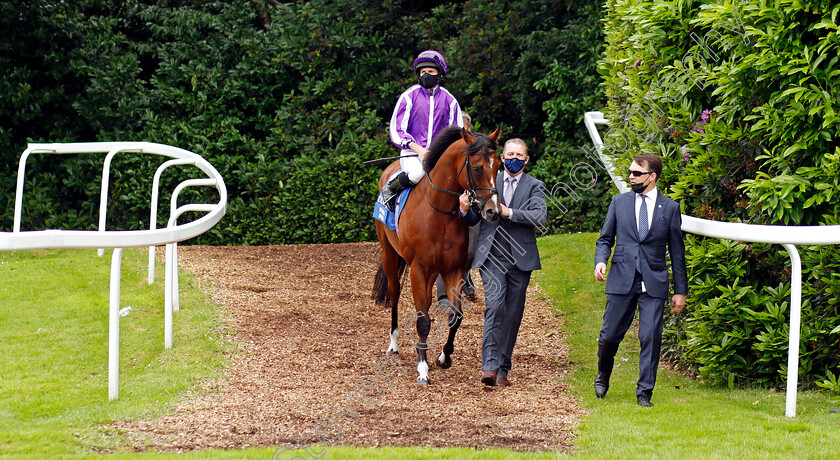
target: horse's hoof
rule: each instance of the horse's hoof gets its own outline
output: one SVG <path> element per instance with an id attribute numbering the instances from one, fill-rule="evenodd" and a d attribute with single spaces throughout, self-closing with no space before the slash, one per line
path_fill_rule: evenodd
<path id="1" fill-rule="evenodd" d="M 388 348 L 387 353 L 388 356 L 397 355 L 399 354 L 399 351 L 391 349 L 389 349 Z"/>
<path id="2" fill-rule="evenodd" d="M 417 382 L 418 385 L 430 385 L 430 380 L 428 377 L 422 378 L 423 377 L 418 377 Z"/>
<path id="3" fill-rule="evenodd" d="M 442 353 L 441 354 L 437 356 L 435 361 L 437 366 L 438 366 L 443 369 L 447 369 L 451 367 L 452 363 L 451 356 L 446 355 Z"/>

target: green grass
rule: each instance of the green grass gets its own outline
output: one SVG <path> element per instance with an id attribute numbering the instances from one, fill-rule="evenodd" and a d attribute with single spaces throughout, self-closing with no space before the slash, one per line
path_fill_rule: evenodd
<path id="1" fill-rule="evenodd" d="M 828 409 L 840 405 L 826 396 L 811 392 L 799 392 L 796 419 L 785 418 L 785 394 L 764 389 L 747 389 L 730 391 L 685 378 L 679 374 L 660 369 L 652 401 L 656 406 L 647 410 L 638 406 L 635 399 L 635 381 L 638 375 L 638 339 L 631 327 L 619 350 L 608 396 L 602 400 L 596 399 L 592 385 L 597 365 L 597 338 L 605 305 L 604 284 L 593 280 L 595 234 L 573 234 L 547 237 L 539 240 L 543 269 L 536 277 L 536 281 L 552 299 L 564 322 L 574 370 L 568 381 L 575 396 L 584 407 L 592 410 L 577 429 L 576 454 L 598 458 L 836 458 L 840 441 L 840 414 L 829 413 Z"/>
<path id="2" fill-rule="evenodd" d="M 0 351 L 6 360 L 0 362 L 0 457 L 17 453 L 29 458 L 89 458 L 100 452 L 114 452 L 112 458 L 271 458 L 274 448 L 182 453 L 128 453 L 119 434 L 104 428 L 113 420 L 150 418 L 171 412 L 175 399 L 202 378 L 212 378 L 224 364 L 217 310 L 188 278 L 182 278 L 182 309 L 175 317 L 175 349 L 163 350 L 163 309 L 162 266 L 155 286 L 146 285 L 145 252 L 127 251 L 124 262 L 122 305 L 134 307 L 129 317 L 122 318 L 120 400 L 107 401 L 107 326 L 109 257 L 97 258 L 94 251 L 28 251 L 0 254 Z M 553 300 L 571 351 L 572 371 L 564 380 L 581 405 L 589 411 L 576 429 L 575 457 L 591 458 L 834 458 L 840 441 L 840 414 L 829 414 L 828 408 L 840 405 L 821 393 L 800 392 L 795 420 L 784 417 L 785 395 L 758 388 L 728 391 L 660 369 L 651 409 L 640 408 L 635 401 L 635 381 L 638 370 L 638 341 L 632 329 L 621 346 L 607 399 L 597 400 L 591 387 L 596 367 L 597 336 L 605 304 L 604 286 L 592 277 L 595 234 L 571 234 L 539 239 L 543 268 L 534 279 Z M 315 446 L 311 450 L 326 459 L 546 459 L 563 457 L 555 452 L 521 453 L 498 449 L 479 450 L 464 448 L 328 448 L 324 456 Z M 297 455 L 313 459 L 301 450 L 277 457 L 285 459 Z"/>
<path id="3" fill-rule="evenodd" d="M 110 251 L 100 259 L 94 250 L 0 252 L 0 355 L 4 357 L 0 364 L 0 454 L 79 454 L 122 449 L 120 434 L 106 428 L 110 421 L 153 417 L 170 411 L 177 395 L 201 379 L 215 377 L 224 364 L 218 309 L 194 287 L 188 276 L 182 279 L 181 311 L 174 316 L 174 349 L 165 350 L 163 332 L 163 266 L 156 267 L 156 284 L 147 284 L 147 252 L 126 250 L 123 257 L 121 307 L 132 306 L 131 314 L 121 319 L 119 399 L 108 401 L 108 331 Z"/>
<path id="4" fill-rule="evenodd" d="M 152 460 L 157 459 L 238 459 L 269 460 L 277 452 L 277 460 L 320 458 L 324 460 L 334 459 L 351 460 L 385 459 L 418 460 L 456 459 L 461 460 L 546 460 L 558 458 L 554 453 L 527 453 L 515 452 L 505 449 L 494 449 L 478 450 L 467 448 L 424 448 L 402 447 L 364 448 L 338 447 L 325 449 L 320 446 L 312 446 L 309 453 L 303 450 L 279 452 L 273 448 L 251 448 L 240 450 L 213 450 L 178 453 L 155 453 L 113 454 L 106 457 L 114 460 L 139 458 Z M 78 454 L 76 455 L 52 455 L 48 458 L 63 458 L 71 459 L 95 458 L 99 456 Z M 35 458 L 43 457 L 28 456 Z"/>

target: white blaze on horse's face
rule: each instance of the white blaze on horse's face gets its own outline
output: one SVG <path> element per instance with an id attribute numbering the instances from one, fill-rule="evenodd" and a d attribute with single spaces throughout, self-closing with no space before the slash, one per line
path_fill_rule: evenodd
<path id="1" fill-rule="evenodd" d="M 491 177 L 491 188 L 494 189 L 496 188 L 496 177 L 494 176 L 495 177 Z M 497 196 L 495 193 L 492 197 L 493 203 L 494 201 L 494 206 L 497 206 Z M 492 166 L 493 159 L 491 157 L 490 161 Z"/>
<path id="2" fill-rule="evenodd" d="M 491 201 L 493 205 L 494 211 L 495 209 L 498 213 L 499 212 L 500 206 L 499 200 L 497 194 L 494 194 Z M 494 182 L 493 187 L 495 187 L 495 183 Z"/>
<path id="3" fill-rule="evenodd" d="M 498 218 L 501 211 L 498 195 L 499 194 L 493 193 L 485 205 L 482 211 L 482 218 L 488 221 L 494 221 Z M 496 176 L 491 174 L 490 181 L 490 188 L 494 190 L 496 189 Z M 494 161 L 494 155 L 488 156 L 488 162 L 492 168 Z"/>

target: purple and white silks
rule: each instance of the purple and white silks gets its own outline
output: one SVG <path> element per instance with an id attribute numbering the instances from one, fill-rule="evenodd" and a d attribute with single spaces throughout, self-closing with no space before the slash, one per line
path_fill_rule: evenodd
<path id="1" fill-rule="evenodd" d="M 402 150 L 401 155 L 414 154 L 406 145 L 410 142 L 414 142 L 424 147 L 428 148 L 435 135 L 447 127 L 454 125 L 463 126 L 462 114 L 459 104 L 452 94 L 444 88 L 439 86 L 431 92 L 423 88 L 419 84 L 415 84 L 403 93 L 399 97 L 391 119 L 389 132 L 392 142 Z M 401 167 L 406 172 L 412 182 L 417 183 L 423 176 L 422 164 L 417 157 L 401 158 Z"/>

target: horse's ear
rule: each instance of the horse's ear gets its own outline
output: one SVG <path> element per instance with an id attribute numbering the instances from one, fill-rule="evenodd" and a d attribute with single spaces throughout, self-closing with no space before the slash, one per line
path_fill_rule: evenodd
<path id="1" fill-rule="evenodd" d="M 463 140 L 465 141 L 468 146 L 474 142 L 474 138 L 471 133 L 464 128 L 462 126 L 461 132 Z"/>
<path id="2" fill-rule="evenodd" d="M 494 141 L 497 141 L 500 135 L 501 131 L 500 132 L 500 127 L 496 127 L 498 128 L 492 133 L 488 136 Z"/>

